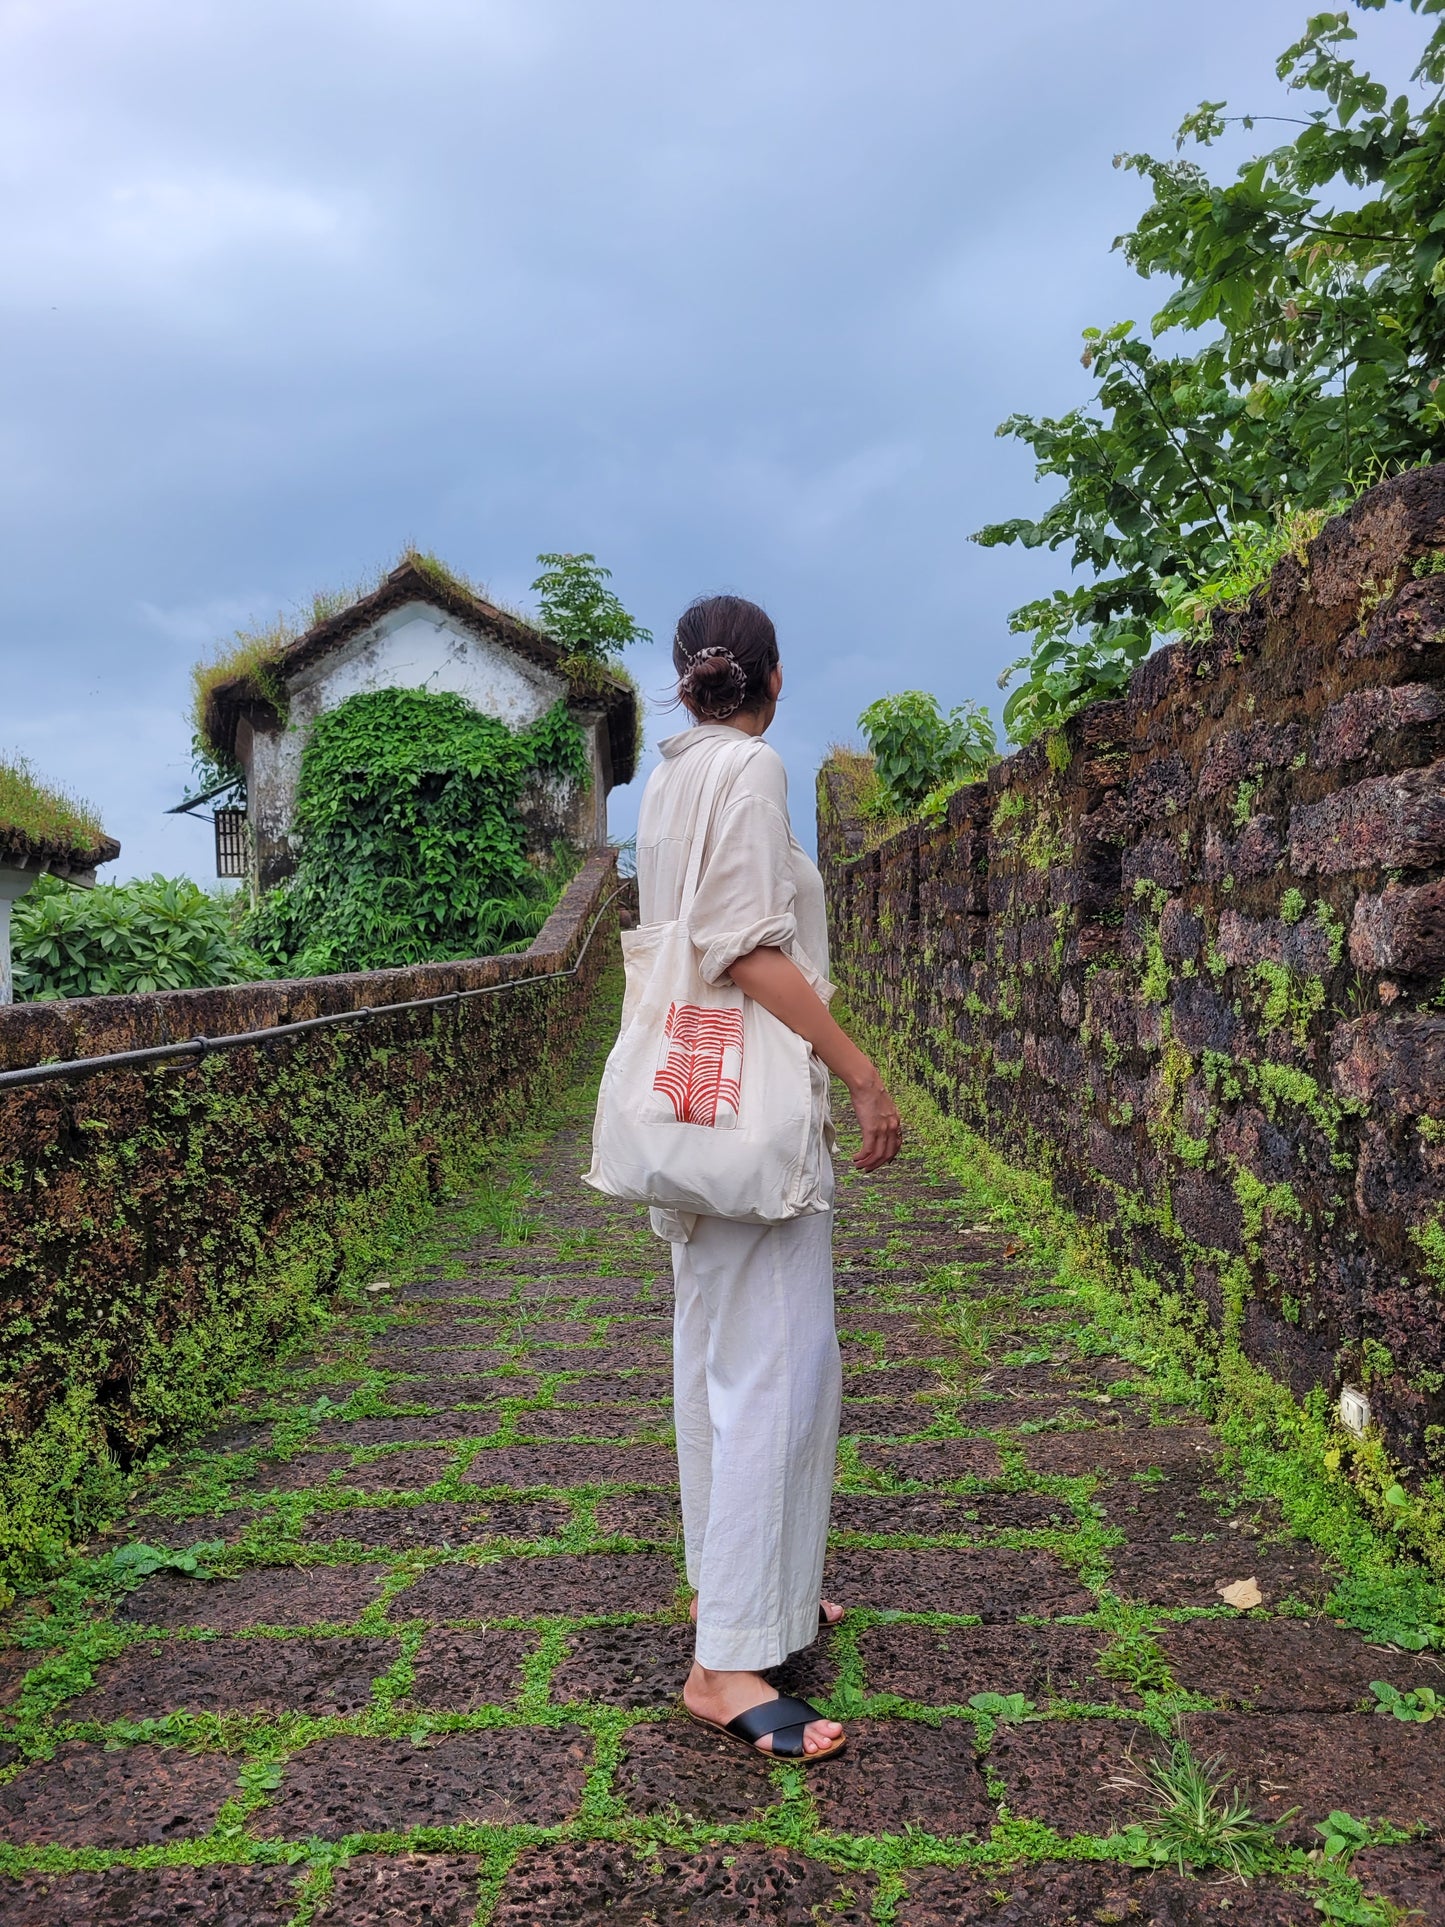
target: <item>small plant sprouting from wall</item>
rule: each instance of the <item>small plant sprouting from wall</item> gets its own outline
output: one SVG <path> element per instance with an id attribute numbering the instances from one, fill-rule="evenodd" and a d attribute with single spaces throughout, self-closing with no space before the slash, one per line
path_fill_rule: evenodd
<path id="1" fill-rule="evenodd" d="M 651 632 L 638 624 L 608 585 L 612 572 L 598 564 L 593 553 L 543 553 L 536 557 L 544 572 L 530 585 L 539 598 L 539 626 L 564 649 L 569 666 L 586 663 L 615 667 L 619 652 L 629 644 L 652 641 Z"/>
<path id="2" fill-rule="evenodd" d="M 879 698 L 865 709 L 858 720 L 873 755 L 886 807 L 899 815 L 942 816 L 950 795 L 966 783 L 982 778 L 996 758 L 995 732 L 988 711 L 970 700 L 945 714 L 933 694 L 915 690 Z"/>
<path id="3" fill-rule="evenodd" d="M 636 690 L 636 680 L 621 662 L 620 652 L 631 644 L 652 642 L 651 632 L 636 621 L 608 585 L 612 574 L 590 553 L 543 552 L 536 557 L 544 572 L 530 585 L 540 599 L 536 623 L 565 652 L 560 666 L 574 694 L 583 697 L 599 694 L 607 683 L 621 681 Z M 643 707 L 639 701 L 636 707 L 636 756 L 642 756 L 645 727 Z"/>

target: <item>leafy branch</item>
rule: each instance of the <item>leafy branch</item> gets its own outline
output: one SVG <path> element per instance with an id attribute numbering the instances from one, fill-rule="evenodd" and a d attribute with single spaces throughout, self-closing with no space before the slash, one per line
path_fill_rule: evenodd
<path id="1" fill-rule="evenodd" d="M 1136 226 L 1114 243 L 1143 278 L 1174 283 L 1143 340 L 1129 321 L 1085 331 L 1082 361 L 1095 382 L 1093 402 L 1056 418 L 1012 414 L 998 430 L 1033 449 L 1038 477 L 1063 486 L 1042 516 L 995 522 L 975 533 L 981 545 L 1062 548 L 1085 579 L 1015 609 L 1009 625 L 1031 643 L 1000 681 L 1018 680 L 1004 711 L 1005 728 L 1018 743 L 1057 726 L 1086 702 L 1117 693 L 1183 602 L 1204 600 L 1221 575 L 1239 585 L 1240 553 L 1263 555 L 1280 523 L 1345 503 L 1361 483 L 1433 459 L 1445 426 L 1445 101 L 1445 0 L 1408 0 L 1415 14 L 1434 19 L 1414 77 L 1438 90 L 1424 101 L 1388 92 L 1348 56 L 1356 32 L 1347 13 L 1318 14 L 1276 65 L 1283 84 L 1323 98 L 1307 119 L 1283 114 L 1225 115 L 1225 102 L 1204 102 L 1182 121 L 1175 146 L 1212 144 L 1229 120 L 1277 121 L 1298 130 L 1293 139 L 1242 164 L 1232 182 L 1216 182 L 1193 160 L 1120 153 L 1115 164 L 1142 176 L 1153 195 Z M 1170 352 L 1159 341 L 1173 331 L 1202 336 L 1202 346 Z M 1356 205 L 1330 206 L 1325 189 L 1346 189 Z M 1363 11 L 1378 11 L 1386 0 L 1355 0 Z"/>

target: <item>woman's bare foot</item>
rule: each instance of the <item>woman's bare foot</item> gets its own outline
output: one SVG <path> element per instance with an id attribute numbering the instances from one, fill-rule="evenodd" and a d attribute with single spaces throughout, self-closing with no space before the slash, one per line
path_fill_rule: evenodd
<path id="1" fill-rule="evenodd" d="M 694 1664 L 683 1690 L 683 1702 L 691 1713 L 718 1726 L 724 1726 L 743 1712 L 780 1696 L 757 1673 L 710 1670 Z M 804 1753 L 812 1755 L 834 1749 L 843 1732 L 842 1726 L 832 1720 L 820 1719 L 804 1727 Z M 756 1750 L 769 1754 L 773 1751 L 772 1735 L 766 1735 L 755 1743 Z"/>
<path id="2" fill-rule="evenodd" d="M 829 1627 L 836 1626 L 845 1614 L 845 1608 L 830 1600 L 824 1599 L 820 1601 L 820 1606 Z M 698 1607 L 697 1595 L 693 1595 L 689 1607 L 689 1616 L 693 1624 L 696 1624 Z"/>

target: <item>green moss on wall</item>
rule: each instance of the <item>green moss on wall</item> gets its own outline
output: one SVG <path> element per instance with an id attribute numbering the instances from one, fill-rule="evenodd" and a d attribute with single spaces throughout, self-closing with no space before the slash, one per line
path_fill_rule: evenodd
<path id="1" fill-rule="evenodd" d="M 242 1368 L 323 1319 L 332 1294 L 375 1273 L 496 1138 L 519 1126 L 569 1061 L 583 1012 L 612 947 L 601 929 L 578 976 L 209 1058 L 196 1065 L 116 1072 L 14 1092 L 0 1106 L 0 1585 L 33 1578 L 112 1506 L 126 1472 L 159 1444 L 207 1423 Z M 611 870 L 577 885 L 595 909 Z"/>
<path id="2" fill-rule="evenodd" d="M 1155 1271 L 1124 1259 L 1100 1221 L 1079 1216 L 1060 1199 L 1056 1178 L 1034 1161 L 1001 1149 L 943 1110 L 916 1077 L 917 1062 L 886 1033 L 864 1021 L 858 1027 L 886 1073 L 908 1121 L 941 1150 L 951 1175 L 995 1222 L 1006 1226 L 1040 1262 L 1095 1294 L 1101 1316 L 1117 1334 L 1128 1330 L 1137 1354 L 1155 1369 L 1166 1359 L 1197 1404 L 1219 1427 L 1233 1460 L 1250 1488 L 1278 1500 L 1289 1524 L 1330 1551 L 1348 1576 L 1341 1589 L 1342 1610 L 1365 1609 L 1369 1589 L 1409 1591 L 1411 1558 L 1445 1576 L 1445 1478 L 1426 1475 L 1411 1492 L 1400 1485 L 1398 1469 L 1378 1436 L 1357 1440 L 1338 1427 L 1323 1388 L 1300 1398 L 1245 1354 L 1241 1341 L 1244 1309 L 1252 1289 L 1249 1264 L 1192 1248 L 1217 1269 L 1224 1316 L 1216 1323 L 1197 1294 Z M 1121 1224 L 1160 1228 L 1170 1214 L 1122 1187 L 1112 1187 Z M 1250 1193 L 1250 1211 L 1292 1210 L 1289 1197 L 1266 1186 L 1263 1197 Z"/>

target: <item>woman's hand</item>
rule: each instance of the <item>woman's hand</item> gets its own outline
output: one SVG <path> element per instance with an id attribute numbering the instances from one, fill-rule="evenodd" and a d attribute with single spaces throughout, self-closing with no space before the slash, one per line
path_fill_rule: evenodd
<path id="1" fill-rule="evenodd" d="M 869 1062 L 866 1074 L 848 1085 L 850 1098 L 862 1133 L 862 1146 L 852 1161 L 859 1171 L 870 1172 L 893 1160 L 900 1148 L 902 1129 L 899 1113 L 874 1067 Z"/>
<path id="2" fill-rule="evenodd" d="M 853 1160 L 858 1170 L 873 1171 L 896 1157 L 901 1143 L 901 1121 L 874 1065 L 837 1023 L 797 967 L 780 949 L 763 946 L 733 961 L 729 971 L 733 983 L 805 1039 L 825 1065 L 846 1084 L 863 1134 L 863 1146 Z"/>

